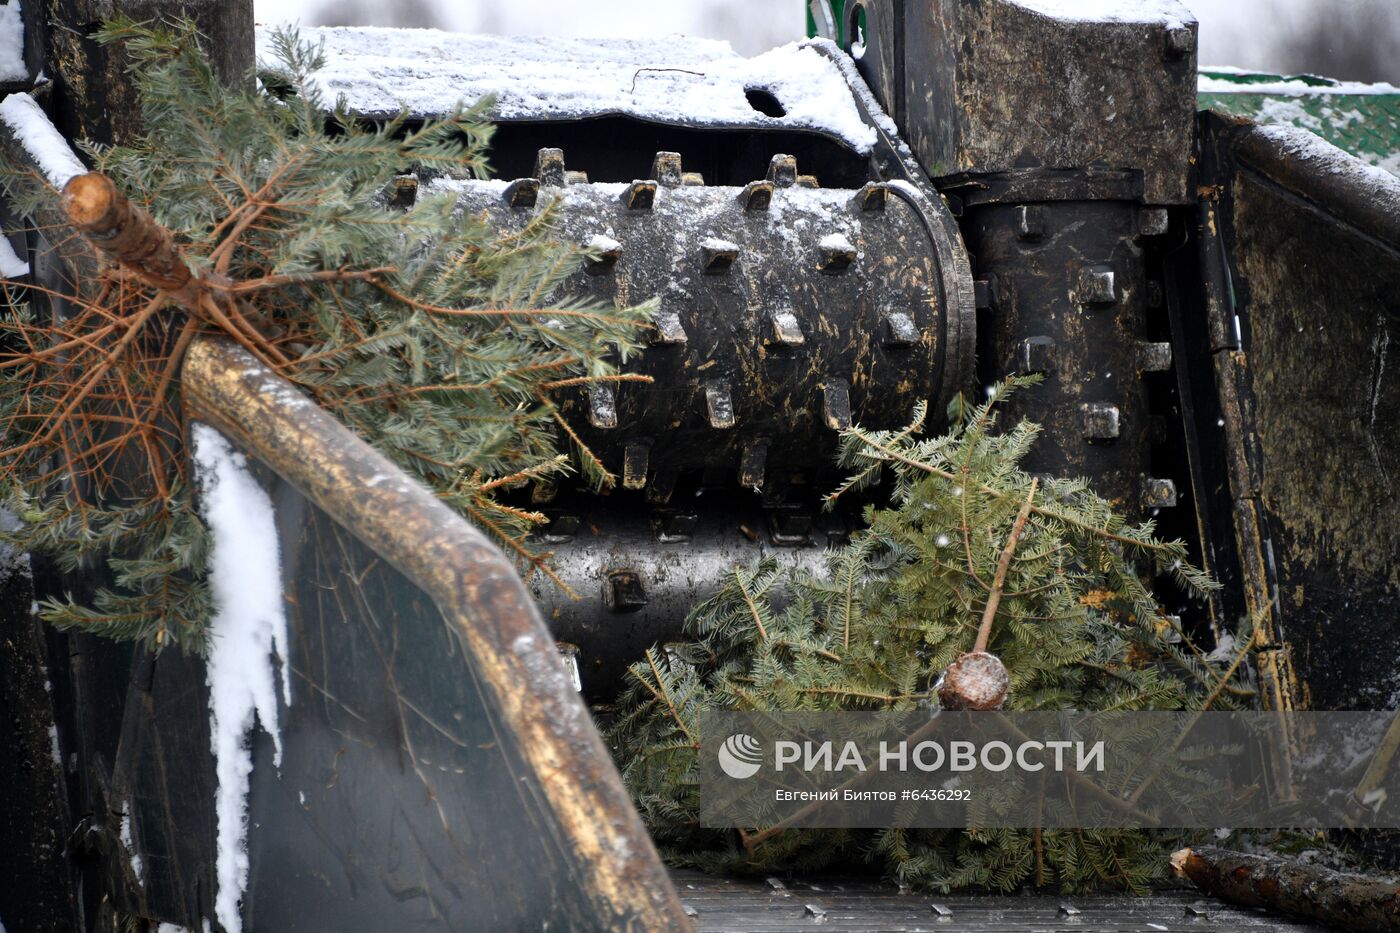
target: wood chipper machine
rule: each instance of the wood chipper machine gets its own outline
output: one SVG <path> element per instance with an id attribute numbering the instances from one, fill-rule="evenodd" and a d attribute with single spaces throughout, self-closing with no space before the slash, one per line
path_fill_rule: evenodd
<path id="1" fill-rule="evenodd" d="M 593 725 L 645 648 L 677 639 L 686 615 L 730 567 L 763 556 L 809 568 L 859 526 L 859 513 L 823 511 L 820 498 L 841 478 L 832 458 L 845 426 L 900 427 L 921 400 L 933 413 L 1016 372 L 1045 378 L 1010 404 L 1044 428 L 1029 466 L 1051 476 L 1084 476 L 1122 511 L 1190 542 L 1194 559 L 1223 584 L 1208 600 L 1179 598 L 1170 579 L 1155 580 L 1162 601 L 1203 644 L 1252 614 L 1266 631 L 1252 656 L 1265 709 L 1390 709 L 1396 705 L 1400 498 L 1400 362 L 1387 359 L 1400 319 L 1400 181 L 1305 132 L 1197 109 L 1197 22 L 1175 0 L 849 0 L 813 3 L 815 38 L 748 59 L 706 40 L 527 40 L 400 29 L 307 29 L 326 51 L 323 89 L 363 120 L 424 119 L 492 93 L 494 181 L 404 175 L 398 199 L 452 188 L 466 210 L 509 232 L 557 200 L 560 233 L 597 256 L 565 283 L 571 295 L 617 303 L 659 302 L 648 346 L 625 368 L 652 381 L 595 385 L 569 398 L 567 422 L 621 481 L 607 496 L 570 483 L 536 483 L 520 495 L 550 518 L 540 535 L 575 600 L 547 582 L 525 582 L 479 531 L 235 345 L 197 340 L 181 372 L 187 420 L 243 456 L 273 510 L 286 608 L 288 692 L 274 697 L 276 732 L 255 728 L 242 785 L 247 814 L 240 848 L 227 834 L 226 781 L 211 752 L 209 679 L 202 658 L 47 630 L 35 620 L 35 599 L 90 591 L 99 581 L 14 554 L 0 568 L 0 920 L 10 932 L 95 930 L 786 929 L 843 918 L 830 928 L 927 929 L 950 911 L 956 929 L 1119 929 L 1180 922 L 1192 899 L 1085 898 L 1070 916 L 1055 899 L 892 898 L 872 882 L 835 893 L 667 874 Z M 251 74 L 267 40 L 244 0 L 22 0 L 24 75 L 1 86 L 0 143 L 10 161 L 46 168 L 79 139 L 118 143 L 134 130 L 129 83 L 118 55 L 91 38 L 113 7 L 140 17 L 184 10 L 202 26 L 223 76 Z M 5 207 L 9 241 L 37 284 L 65 281 L 59 229 Z M 1213 904 L 1215 929 L 1290 928 Z"/>

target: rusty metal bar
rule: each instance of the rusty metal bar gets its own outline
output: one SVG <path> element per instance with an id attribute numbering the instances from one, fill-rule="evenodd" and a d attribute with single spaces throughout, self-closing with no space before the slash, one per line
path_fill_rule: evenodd
<path id="1" fill-rule="evenodd" d="M 582 701 L 567 681 L 554 641 L 511 562 L 478 530 L 278 375 L 235 344 L 220 338 L 200 338 L 190 346 L 183 369 L 184 398 L 189 416 L 213 425 L 245 448 L 432 597 L 496 704 L 539 788 L 561 846 L 575 855 L 597 928 L 627 930 L 686 929 L 691 925 Z"/>

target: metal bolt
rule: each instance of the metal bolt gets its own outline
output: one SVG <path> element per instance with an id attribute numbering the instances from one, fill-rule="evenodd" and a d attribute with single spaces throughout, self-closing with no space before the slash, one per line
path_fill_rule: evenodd
<path id="1" fill-rule="evenodd" d="M 1055 370 L 1055 362 L 1056 340 L 1047 336 L 1034 336 L 1021 340 L 1018 363 L 1021 374 L 1052 374 Z"/>
<path id="2" fill-rule="evenodd" d="M 982 310 L 994 308 L 994 301 L 991 283 L 987 280 L 983 280 L 979 279 L 974 281 L 974 292 L 975 306 L 977 310 Z"/>
<path id="3" fill-rule="evenodd" d="M 609 609 L 616 613 L 635 612 L 645 607 L 648 601 L 642 579 L 638 573 L 628 570 L 616 570 L 608 572 L 604 593 L 604 602 Z"/>
<path id="4" fill-rule="evenodd" d="M 1142 499 L 1145 508 L 1171 508 L 1177 506 L 1177 491 L 1174 483 L 1171 479 L 1157 478 L 1147 478 L 1144 483 Z"/>
<path id="5" fill-rule="evenodd" d="M 1169 218 L 1166 207 L 1150 207 L 1141 209 L 1138 215 L 1138 227 L 1140 236 L 1159 236 L 1168 232 Z"/>
<path id="6" fill-rule="evenodd" d="M 1138 366 L 1144 372 L 1165 372 L 1171 368 L 1173 358 L 1172 345 L 1168 342 L 1139 342 L 1138 347 Z"/>
<path id="7" fill-rule="evenodd" d="M 1098 265 L 1080 269 L 1077 282 L 1077 298 L 1079 303 L 1087 305 L 1095 305 L 1112 304 L 1118 300 L 1114 271 L 1108 266 Z"/>
<path id="8" fill-rule="evenodd" d="M 1193 31 L 1185 25 L 1178 25 L 1167 29 L 1165 37 L 1165 53 L 1168 58 L 1177 59 L 1182 58 L 1190 54 L 1195 46 L 1195 36 Z"/>
<path id="9" fill-rule="evenodd" d="M 1082 436 L 1088 441 L 1109 441 L 1117 439 L 1120 434 L 1120 412 L 1117 406 L 1106 403 L 1085 403 L 1080 405 Z"/>
<path id="10" fill-rule="evenodd" d="M 1047 227 L 1044 207 L 1038 205 L 1024 205 L 1016 207 L 1017 234 L 1020 240 L 1037 241 L 1044 237 Z"/>

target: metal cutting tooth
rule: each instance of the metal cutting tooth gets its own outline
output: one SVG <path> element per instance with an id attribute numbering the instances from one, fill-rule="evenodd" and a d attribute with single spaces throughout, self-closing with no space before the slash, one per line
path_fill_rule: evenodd
<path id="1" fill-rule="evenodd" d="M 534 176 L 543 186 L 562 187 L 568 183 L 563 150 L 558 148 L 541 148 L 537 153 Z"/>
<path id="2" fill-rule="evenodd" d="M 766 210 L 770 207 L 775 184 L 768 181 L 755 181 L 747 184 L 739 196 L 746 211 L 757 211 Z"/>
<path id="3" fill-rule="evenodd" d="M 771 343 L 783 346 L 800 346 L 805 344 L 806 339 L 798 318 L 790 308 L 783 307 L 774 309 L 769 313 L 769 320 L 771 331 Z"/>
<path id="4" fill-rule="evenodd" d="M 623 479 L 622 483 L 624 488 L 631 489 L 641 489 L 646 486 L 651 445 L 648 441 L 634 440 L 628 443 L 624 449 Z"/>
<path id="5" fill-rule="evenodd" d="M 887 205 L 889 188 L 887 184 L 876 182 L 869 182 L 857 191 L 852 201 L 858 210 L 862 212 L 877 212 L 884 211 Z"/>
<path id="6" fill-rule="evenodd" d="M 540 181 L 536 178 L 520 178 L 513 181 L 507 186 L 503 194 L 503 201 L 512 208 L 531 208 L 537 203 Z"/>
<path id="7" fill-rule="evenodd" d="M 392 209 L 407 210 L 415 204 L 417 198 L 419 183 L 417 175 L 410 173 L 395 176 L 389 191 L 389 202 Z"/>
<path id="8" fill-rule="evenodd" d="M 717 274 L 729 271 L 739 254 L 739 246 L 732 242 L 716 238 L 707 238 L 702 244 L 703 267 L 706 274 Z"/>
<path id="9" fill-rule="evenodd" d="M 832 430 L 844 430 L 850 427 L 852 423 L 849 383 L 843 379 L 831 379 L 822 386 L 823 402 L 823 421 Z"/>
<path id="10" fill-rule="evenodd" d="M 666 151 L 656 152 L 653 163 L 650 178 L 665 187 L 677 187 L 683 185 L 683 178 L 682 159 L 680 153 Z"/>
<path id="11" fill-rule="evenodd" d="M 832 234 L 823 238 L 819 243 L 820 259 L 818 269 L 825 274 L 837 274 L 844 271 L 850 267 L 857 257 L 857 250 L 843 234 Z"/>
<path id="12" fill-rule="evenodd" d="M 681 177 L 683 186 L 705 186 L 705 181 L 703 174 L 699 172 L 685 171 Z"/>
<path id="13" fill-rule="evenodd" d="M 589 177 L 586 171 L 578 170 L 566 170 L 565 175 L 565 180 L 567 185 L 580 184 L 587 184 L 589 181 Z"/>
<path id="14" fill-rule="evenodd" d="M 673 470 L 658 470 L 651 478 L 646 488 L 646 498 L 649 503 L 655 505 L 666 505 L 672 497 L 679 475 Z"/>
<path id="15" fill-rule="evenodd" d="M 669 308 L 663 305 L 654 321 L 654 328 L 650 342 L 654 345 L 685 345 L 688 341 L 688 336 L 681 321 L 679 314 L 674 308 Z"/>
<path id="16" fill-rule="evenodd" d="M 780 154 L 772 157 L 767 173 L 766 180 L 779 188 L 793 187 L 797 182 L 798 174 L 795 156 Z"/>
<path id="17" fill-rule="evenodd" d="M 766 460 L 768 449 L 767 441 L 751 443 L 745 446 L 742 451 L 739 470 L 739 482 L 742 487 L 761 490 L 764 484 L 766 469 Z"/>
<path id="18" fill-rule="evenodd" d="M 588 395 L 589 421 L 592 426 L 599 429 L 611 429 L 617 426 L 616 390 L 612 383 L 597 383 L 589 387 Z"/>
<path id="19" fill-rule="evenodd" d="M 799 174 L 796 178 L 795 186 L 815 189 L 820 188 L 820 184 L 816 175 L 808 174 Z"/>
<path id="20" fill-rule="evenodd" d="M 887 347 L 907 347 L 919 343 L 920 335 L 912 316 L 908 313 L 903 311 L 888 311 L 883 315 L 884 333 L 883 344 Z"/>
<path id="21" fill-rule="evenodd" d="M 537 479 L 532 483 L 530 500 L 532 505 L 546 505 L 554 501 L 558 493 L 558 482 L 551 478 Z"/>
<path id="22" fill-rule="evenodd" d="M 729 383 L 717 380 L 707 383 L 705 390 L 705 400 L 708 421 L 712 428 L 719 429 L 725 429 L 732 428 L 735 423 L 735 414 Z"/>
<path id="23" fill-rule="evenodd" d="M 622 202 L 628 210 L 644 210 L 653 208 L 657 187 L 657 182 L 650 180 L 634 180 L 624 191 L 621 196 Z"/>
<path id="24" fill-rule="evenodd" d="M 603 236 L 595 236 L 587 243 L 595 257 L 587 260 L 585 264 L 585 271 L 590 275 L 600 275 L 608 273 L 614 269 L 622 251 L 621 244 L 611 238 Z"/>

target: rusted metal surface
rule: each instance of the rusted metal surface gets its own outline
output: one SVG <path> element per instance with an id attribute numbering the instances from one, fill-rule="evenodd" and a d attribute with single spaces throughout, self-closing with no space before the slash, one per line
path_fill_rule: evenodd
<path id="1" fill-rule="evenodd" d="M 1133 23 L 1130 11 L 1114 22 L 1079 16 L 1050 17 L 1009 0 L 864 0 L 846 5 L 847 17 L 863 9 L 869 46 L 860 68 L 886 109 L 893 111 L 916 156 L 931 176 L 1002 171 L 1033 166 L 1073 169 L 1096 163 L 1133 174 L 1136 198 L 1150 204 L 1180 204 L 1190 200 L 1189 167 L 1196 97 L 1196 22 L 1183 7 L 1176 18 L 1152 16 Z"/>
<path id="2" fill-rule="evenodd" d="M 1028 203 L 981 203 L 965 209 L 963 227 L 979 281 L 986 282 L 987 324 L 982 330 L 981 358 L 988 381 L 1012 373 L 1043 375 L 1043 383 L 1012 398 L 1008 418 L 1026 417 L 1040 424 L 1044 432 L 1026 463 L 1029 469 L 1062 477 L 1091 476 L 1096 490 L 1126 515 L 1137 516 L 1165 506 L 1170 497 L 1156 494 L 1148 456 L 1150 420 L 1142 354 L 1149 338 L 1146 323 L 1146 281 L 1140 208 L 1125 200 L 1095 201 L 1032 201 Z"/>
<path id="3" fill-rule="evenodd" d="M 572 917 L 567 925 L 601 929 L 654 929 L 687 925 L 657 857 L 583 705 L 567 679 L 556 649 L 515 569 L 482 534 L 248 354 L 227 343 L 205 339 L 191 346 L 184 368 L 184 394 L 191 416 L 219 428 L 425 593 L 423 600 L 442 613 L 442 624 L 423 619 L 443 640 L 442 665 L 455 655 L 462 673 L 476 682 L 483 708 L 500 723 L 495 740 L 519 758 L 519 775 L 536 809 L 522 812 L 515 830 L 500 822 L 492 843 L 503 848 L 530 838 L 558 847 L 590 915 Z M 470 786 L 445 784 L 435 787 L 436 799 L 491 814 L 495 803 L 473 798 Z M 409 682 L 398 696 L 410 704 L 416 697 Z M 474 832 L 482 828 L 448 824 L 449 831 Z M 420 700 L 431 701 L 432 687 Z"/>
<path id="4" fill-rule="evenodd" d="M 1389 205 L 1400 204 L 1400 182 L 1361 183 L 1357 175 L 1297 158 L 1273 132 L 1211 116 L 1203 119 L 1203 214 L 1198 236 L 1204 248 L 1219 250 L 1219 273 L 1203 282 L 1227 454 L 1224 458 L 1235 515 L 1235 541 L 1249 608 L 1265 618 L 1267 644 L 1258 659 L 1274 705 L 1325 708 L 1393 708 L 1400 690 L 1394 657 L 1400 605 L 1400 546 L 1391 531 L 1400 519 L 1394 451 L 1400 450 L 1400 381 L 1389 357 L 1400 323 L 1400 228 Z"/>
<path id="5" fill-rule="evenodd" d="M 50 933 L 64 933 L 75 928 L 79 915 L 66 856 L 68 816 L 62 785 L 58 737 L 55 729 L 40 624 L 32 608 L 34 597 L 29 558 L 0 545 L 0 795 L 4 815 L 0 822 L 0 918 L 11 929 Z M 0 524 L 14 521 L 9 514 L 0 512 Z"/>

